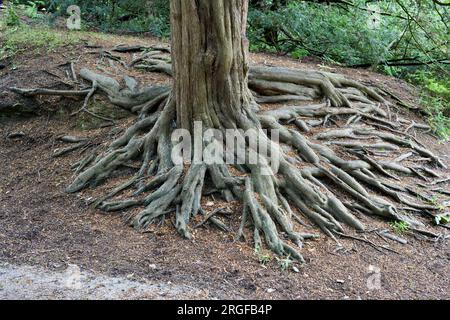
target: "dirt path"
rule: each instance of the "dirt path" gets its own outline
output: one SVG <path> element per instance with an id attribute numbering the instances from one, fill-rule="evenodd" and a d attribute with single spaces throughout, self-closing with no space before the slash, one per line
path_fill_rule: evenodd
<path id="1" fill-rule="evenodd" d="M 0 263 L 8 263 L 0 267 L 0 297 L 16 298 L 68 298 L 83 299 L 92 297 L 104 299 L 117 298 L 207 298 L 242 299 L 450 299 L 450 249 L 448 240 L 431 241 L 412 233 L 403 234 L 409 243 L 404 245 L 394 242 L 386 243 L 374 234 L 367 234 L 368 240 L 388 246 L 399 253 L 379 251 L 364 243 L 351 240 L 341 240 L 346 250 L 336 251 L 336 243 L 325 236 L 316 241 L 307 242 L 304 251 L 307 262 L 305 266 L 291 265 L 283 272 L 276 257 L 270 255 L 267 264 L 260 264 L 261 257 L 255 254 L 249 243 L 237 243 L 231 234 L 225 234 L 213 228 L 198 230 L 193 241 L 182 240 L 174 230 L 169 219 L 160 227 L 152 229 L 149 233 L 141 234 L 126 226 L 119 217 L 104 215 L 86 205 L 94 193 L 108 190 L 109 185 L 101 185 L 96 191 L 87 190 L 77 195 L 66 195 L 63 189 L 74 176 L 70 167 L 81 158 L 79 151 L 60 158 L 51 157 L 55 149 L 63 147 L 55 138 L 65 134 L 88 136 L 97 143 L 103 144 L 126 127 L 133 118 L 124 118 L 114 128 L 85 129 L 86 119 L 75 119 L 68 116 L 72 110 L 79 108 L 79 101 L 52 99 L 41 100 L 42 116 L 29 119 L 0 119 Z M 7 94 L 6 88 L 14 85 L 51 87 L 58 83 L 58 77 L 49 78 L 44 70 L 65 78 L 65 71 L 57 67 L 71 59 L 76 59 L 85 48 L 81 47 L 71 53 L 64 49 L 54 52 L 51 57 L 35 56 L 30 53 L 17 58 L 15 71 L 0 70 L 0 94 Z M 414 90 L 399 80 L 361 70 L 338 69 L 338 71 L 359 80 L 385 86 L 393 90 L 404 99 L 412 100 Z M 87 281 L 85 287 L 77 291 L 64 289 L 68 269 L 74 265 L 79 266 Z M 417 138 L 449 163 L 450 145 L 439 143 L 428 135 L 417 132 Z M 252 63 L 279 65 L 304 68 L 304 64 L 289 59 L 265 55 L 252 55 Z M 132 76 L 145 83 L 170 81 L 160 75 L 133 71 Z M 386 222 L 361 215 L 362 221 L 373 228 L 390 229 Z M 121 43 L 138 43 L 147 39 L 121 38 L 99 44 L 110 46 Z M 94 55 L 84 55 L 77 66 L 95 64 Z M 239 226 L 239 215 L 233 215 L 227 222 L 235 232 Z M 399 110 L 395 114 L 416 121 L 422 121 L 415 115 Z M 6 139 L 7 134 L 21 131 L 26 135 L 19 139 Z M 429 228 L 436 233 L 449 234 L 444 228 Z M 414 184 L 417 180 L 405 178 L 401 183 Z M 103 108 L 103 102 L 100 98 L 97 102 Z M 308 68 L 319 68 L 311 64 Z"/>
<path id="2" fill-rule="evenodd" d="M 183 286 L 178 286 L 168 283 L 157 284 L 146 281 L 139 282 L 131 279 L 135 276 L 130 274 L 128 278 L 120 277 L 110 277 L 93 273 L 94 272 L 82 271 L 77 265 L 71 265 L 63 272 L 50 271 L 39 267 L 21 266 L 15 266 L 6 263 L 0 264 L 0 300 L 109 300 L 162 299 L 194 299 L 202 296 L 202 291 L 191 287 Z"/>

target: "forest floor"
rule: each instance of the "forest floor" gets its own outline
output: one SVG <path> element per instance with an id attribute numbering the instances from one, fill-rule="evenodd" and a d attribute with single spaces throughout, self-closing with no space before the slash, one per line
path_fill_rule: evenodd
<path id="1" fill-rule="evenodd" d="M 342 239 L 346 251 L 336 251 L 336 243 L 326 236 L 306 243 L 304 253 L 307 265 L 291 265 L 284 271 L 275 256 L 262 257 L 254 252 L 250 244 L 235 242 L 233 236 L 211 228 L 198 231 L 193 242 L 181 239 L 168 221 L 162 226 L 144 234 L 127 227 L 119 217 L 105 215 L 87 205 L 94 192 L 107 191 L 109 184 L 75 195 L 64 194 L 64 188 L 74 179 L 71 165 L 80 160 L 82 150 L 57 158 L 51 157 L 55 149 L 65 147 L 56 138 L 62 135 L 85 136 L 100 144 L 106 143 L 133 121 L 133 117 L 110 106 L 103 97 L 97 96 L 93 103 L 96 110 L 112 109 L 120 119 L 112 128 L 84 115 L 71 118 L 69 114 L 81 106 L 82 101 L 56 98 L 38 98 L 40 115 L 28 118 L 0 118 L 0 298 L 38 298 L 112 299 L 116 298 L 273 299 L 450 299 L 450 249 L 447 229 L 429 226 L 429 231 L 444 235 L 436 241 L 408 232 L 402 235 L 409 243 L 405 245 L 389 241 L 389 247 L 397 252 L 380 251 L 365 243 Z M 6 62 L 6 67 L 0 71 L 0 99 L 16 99 L 7 89 L 14 86 L 64 88 L 68 77 L 68 61 L 75 61 L 76 70 L 84 67 L 118 76 L 122 75 L 116 65 L 100 60 L 97 47 L 109 49 L 119 44 L 157 44 L 158 40 L 120 36 L 96 36 L 86 33 L 79 44 L 58 48 L 49 52 L 26 50 Z M 413 105 L 418 92 L 403 81 L 368 71 L 323 66 L 314 61 L 304 62 L 269 54 L 251 54 L 251 64 L 317 69 L 341 73 L 353 79 L 386 88 Z M 417 138 L 450 165 L 450 146 L 423 132 L 415 132 Z M 146 84 L 169 83 L 171 78 L 158 74 L 130 70 L 127 74 Z M 81 287 L 68 290 L 63 279 L 71 276 L 70 268 L 81 271 Z M 386 222 L 363 216 L 364 221 L 374 229 L 393 229 Z M 399 108 L 390 111 L 395 115 L 422 123 L 418 115 Z M 239 224 L 239 211 L 227 221 L 235 231 Z M 370 232 L 366 237 L 374 242 L 385 245 L 385 240 Z M 7 139 L 8 134 L 21 132 L 25 135 L 16 139 Z M 115 53 L 125 61 L 131 61 L 131 54 Z M 405 178 L 401 184 L 416 184 L 418 179 Z M 442 175 L 449 176 L 449 172 L 441 171 Z"/>

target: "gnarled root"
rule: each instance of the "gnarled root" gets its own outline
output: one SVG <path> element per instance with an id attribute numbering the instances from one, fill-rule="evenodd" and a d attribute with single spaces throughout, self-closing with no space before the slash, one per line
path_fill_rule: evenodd
<path id="1" fill-rule="evenodd" d="M 201 199 L 207 194 L 218 193 L 227 201 L 238 201 L 243 207 L 242 222 L 237 234 L 238 238 L 244 238 L 247 222 L 252 222 L 254 244 L 260 247 L 262 234 L 268 247 L 276 253 L 304 261 L 300 251 L 305 240 L 318 237 L 314 234 L 297 232 L 299 225 L 308 226 L 306 220 L 312 222 L 326 234 L 334 238 L 345 233 L 348 228 L 363 232 L 367 228 L 354 213 L 361 213 L 391 220 L 405 221 L 414 226 L 420 226 L 421 222 L 405 212 L 428 211 L 432 217 L 433 206 L 416 203 L 414 190 L 397 186 L 389 180 L 398 180 L 397 174 L 415 175 L 417 170 L 402 165 L 383 162 L 377 159 L 376 154 L 406 148 L 430 159 L 443 168 L 444 163 L 430 151 L 405 137 L 385 132 L 368 125 L 355 125 L 358 121 L 367 120 L 386 126 L 393 126 L 382 106 L 390 103 L 370 88 L 337 75 L 314 71 L 305 71 L 274 68 L 252 67 L 250 71 L 250 88 L 257 94 L 260 101 L 312 101 L 322 97 L 326 102 L 304 106 L 288 106 L 248 115 L 235 124 L 243 130 L 254 129 L 258 134 L 259 143 L 271 146 L 271 155 L 279 159 L 278 172 L 269 165 L 269 159 L 246 143 L 245 154 L 258 153 L 258 164 L 209 164 L 205 163 L 175 164 L 172 158 L 173 142 L 170 137 L 176 126 L 176 107 L 170 95 L 170 87 L 158 86 L 140 89 L 132 79 L 126 80 L 127 88 L 121 88 L 116 80 L 99 75 L 85 69 L 81 70 L 81 77 L 95 84 L 97 88 L 107 95 L 112 103 L 138 114 L 138 121 L 111 144 L 102 156 L 83 160 L 75 167 L 80 173 L 66 191 L 73 193 L 100 182 L 130 161 L 139 160 L 143 165 L 129 181 L 122 183 L 94 203 L 102 210 L 123 212 L 132 207 L 140 207 L 141 211 L 136 214 L 126 214 L 131 225 L 138 229 L 145 229 L 166 215 L 175 212 L 175 227 L 181 235 L 189 239 L 193 237 L 189 222 L 200 213 L 205 214 Z M 347 127 L 325 132 L 312 138 L 304 134 L 319 125 L 326 125 L 331 118 L 348 118 Z M 280 143 L 273 143 L 262 129 L 275 130 L 279 133 Z M 154 53 L 134 63 L 146 62 L 155 66 Z M 127 198 L 113 201 L 129 188 L 135 191 Z M 170 73 L 170 66 L 167 61 L 157 63 L 164 68 L 158 71 Z M 46 94 L 41 91 L 24 91 L 25 94 Z M 367 187 L 377 190 L 381 195 L 374 195 Z M 400 203 L 406 207 L 399 209 L 395 203 Z M 429 169 L 423 172 L 429 175 L 434 171 Z M 221 229 L 230 230 L 221 222 Z M 240 175 L 232 174 L 236 170 L 240 171 Z M 213 128 L 223 131 L 228 128 Z M 339 200 L 344 195 L 347 201 Z"/>

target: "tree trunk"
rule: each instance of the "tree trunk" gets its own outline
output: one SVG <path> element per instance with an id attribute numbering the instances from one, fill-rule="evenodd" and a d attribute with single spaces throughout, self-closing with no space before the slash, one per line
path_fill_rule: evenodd
<path id="1" fill-rule="evenodd" d="M 248 42 L 245 35 L 248 4 L 248 0 L 171 0 L 172 50 L 172 57 L 174 80 L 174 87 L 173 94 L 177 107 L 177 121 L 180 128 L 191 130 L 195 121 L 202 121 L 204 125 L 213 128 L 234 128 L 240 117 L 249 106 L 252 99 L 248 87 Z"/>

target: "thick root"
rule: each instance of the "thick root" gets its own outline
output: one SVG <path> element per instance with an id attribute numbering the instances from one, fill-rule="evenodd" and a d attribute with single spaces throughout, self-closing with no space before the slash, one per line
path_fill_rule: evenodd
<path id="1" fill-rule="evenodd" d="M 75 166 L 78 176 L 66 190 L 71 194 L 90 186 L 94 186 L 131 161 L 139 160 L 143 165 L 133 178 L 121 184 L 95 202 L 96 207 L 108 212 L 123 212 L 132 207 L 143 208 L 138 214 L 126 215 L 131 225 L 140 230 L 145 229 L 168 214 L 175 213 L 175 227 L 182 236 L 189 239 L 194 237 L 189 222 L 200 213 L 205 214 L 209 221 L 225 231 L 231 230 L 222 221 L 205 213 L 201 203 L 205 194 L 219 194 L 227 201 L 238 201 L 243 206 L 242 221 L 236 238 L 246 238 L 246 225 L 251 222 L 253 229 L 253 241 L 257 247 L 262 245 L 261 236 L 272 252 L 304 261 L 300 251 L 305 240 L 318 237 L 314 234 L 297 232 L 298 225 L 307 226 L 306 220 L 312 222 L 326 234 L 334 238 L 352 229 L 362 232 L 367 228 L 354 213 L 358 212 L 391 220 L 404 221 L 415 227 L 421 226 L 420 222 L 406 212 L 426 211 L 433 217 L 434 205 L 416 203 L 418 191 L 400 187 L 390 181 L 399 179 L 398 174 L 433 176 L 434 172 L 428 168 L 411 168 L 399 164 L 407 158 L 403 156 L 395 163 L 378 160 L 374 154 L 407 150 L 428 158 L 441 167 L 446 167 L 440 159 L 423 146 L 392 131 L 398 131 L 400 125 L 391 122 L 382 105 L 390 104 L 373 89 L 340 76 L 321 72 L 275 68 L 253 67 L 250 71 L 249 85 L 259 101 L 269 102 L 292 101 L 312 101 L 323 98 L 326 102 L 304 106 L 288 106 L 248 115 L 236 123 L 238 128 L 246 130 L 251 128 L 260 133 L 259 142 L 272 147 L 271 155 L 280 158 L 279 170 L 275 174 L 264 156 L 258 154 L 260 160 L 258 165 L 248 163 L 237 165 L 195 163 L 176 166 L 171 159 L 172 146 L 171 136 L 176 124 L 175 106 L 170 95 L 171 87 L 157 86 L 140 89 L 132 78 L 125 79 L 126 88 L 121 88 L 116 80 L 83 69 L 80 76 L 107 95 L 112 103 L 136 113 L 138 121 L 112 143 L 102 156 L 89 156 Z M 154 71 L 172 74 L 168 60 L 154 52 L 132 62 L 132 66 L 144 63 Z M 346 118 L 347 127 L 328 131 L 312 138 L 306 135 L 314 127 L 327 124 L 333 118 Z M 262 129 L 279 131 L 280 144 L 273 143 Z M 15 87 L 14 91 L 29 95 L 59 93 L 40 90 L 22 90 Z M 364 119 L 391 129 L 390 133 L 371 125 L 355 125 Z M 110 201 L 129 189 L 135 189 L 130 198 Z M 66 92 L 61 94 L 88 96 L 92 89 L 78 93 Z M 245 145 L 247 155 L 255 152 L 250 145 Z M 377 190 L 383 197 L 374 195 L 367 187 Z M 403 204 L 407 210 L 399 209 L 395 203 Z M 223 131 L 228 128 L 214 128 Z M 231 173 L 239 170 L 239 175 Z M 341 201 L 343 195 L 347 200 Z"/>

